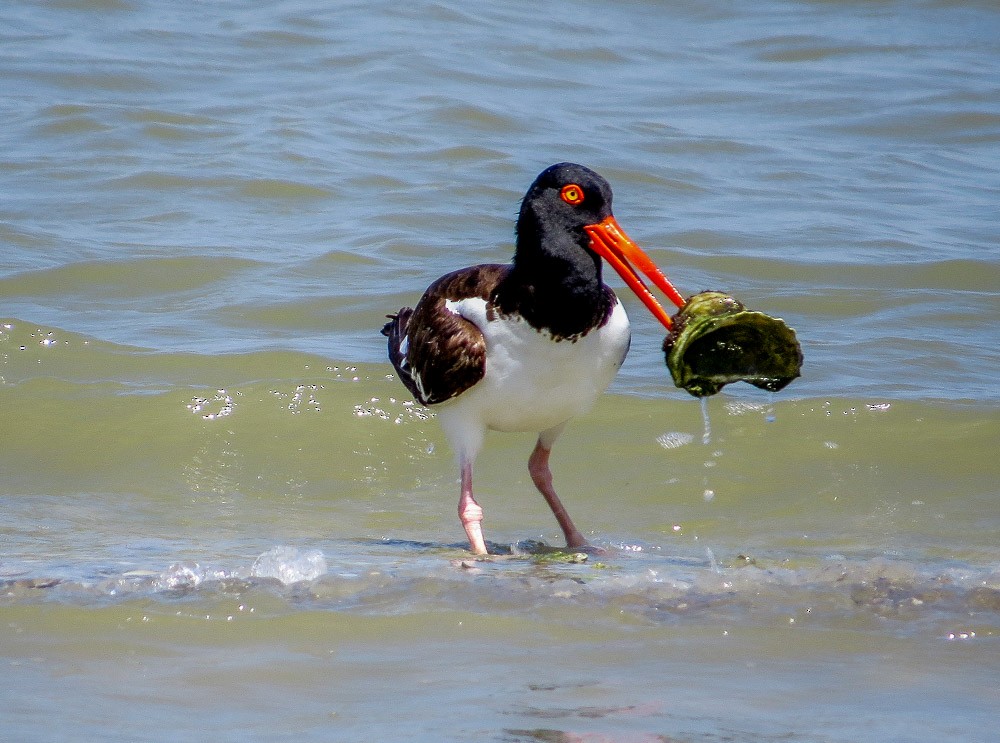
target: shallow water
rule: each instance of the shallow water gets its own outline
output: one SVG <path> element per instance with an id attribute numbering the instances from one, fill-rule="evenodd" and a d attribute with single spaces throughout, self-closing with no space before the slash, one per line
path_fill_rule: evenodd
<path id="1" fill-rule="evenodd" d="M 0 10 L 0 180 L 0 719 L 10 740 L 214 740 L 779 741 L 992 741 L 1000 706 L 1000 416 L 998 412 L 1000 15 L 991 3 L 564 3 L 471 8 L 455 3 L 157 3 L 76 1 L 17 4 Z M 552 455 L 557 488 L 598 553 L 552 553 L 559 531 L 525 471 L 531 437 L 493 434 L 476 473 L 494 559 L 471 560 L 456 516 L 457 472 L 432 414 L 411 401 L 385 361 L 381 322 L 445 270 L 509 257 L 518 200 L 539 169 L 559 160 L 584 161 L 612 181 L 618 219 L 685 293 L 719 287 L 795 326 L 807 357 L 802 378 L 777 395 L 733 385 L 704 406 L 670 385 L 655 321 L 631 298 L 633 349 L 610 393 L 568 428 Z"/>

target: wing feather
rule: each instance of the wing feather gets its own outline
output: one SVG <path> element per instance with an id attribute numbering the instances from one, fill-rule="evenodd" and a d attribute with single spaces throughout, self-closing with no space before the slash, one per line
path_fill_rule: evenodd
<path id="1" fill-rule="evenodd" d="M 490 301 L 498 284 L 510 269 L 507 265 L 487 264 L 459 270 L 441 277 L 428 288 L 414 309 L 402 308 L 381 330 L 388 338 L 388 355 L 402 382 L 421 404 L 430 405 L 444 402 L 469 389 L 482 379 L 486 370 L 486 345 L 481 331 L 471 322 L 448 308 L 446 304 L 477 297 Z"/>

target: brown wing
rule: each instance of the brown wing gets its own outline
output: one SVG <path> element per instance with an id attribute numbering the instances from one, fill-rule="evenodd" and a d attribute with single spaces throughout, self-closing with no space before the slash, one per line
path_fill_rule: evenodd
<path id="1" fill-rule="evenodd" d="M 388 337 L 389 357 L 403 383 L 419 402 L 425 405 L 440 403 L 459 395 L 482 379 L 486 365 L 486 346 L 482 335 L 477 326 L 446 308 L 446 302 L 478 297 L 489 300 L 496 286 L 509 270 L 507 265 L 486 264 L 459 270 L 441 277 L 428 288 L 414 309 L 404 308 L 387 323 L 381 332 Z"/>

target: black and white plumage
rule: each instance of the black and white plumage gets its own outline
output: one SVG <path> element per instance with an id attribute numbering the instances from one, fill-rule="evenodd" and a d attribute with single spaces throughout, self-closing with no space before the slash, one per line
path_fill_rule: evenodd
<path id="1" fill-rule="evenodd" d="M 481 527 L 482 511 L 472 493 L 472 469 L 487 430 L 539 432 L 538 442 L 528 462 L 532 480 L 551 506 L 570 547 L 586 547 L 586 540 L 572 522 L 554 490 L 548 460 L 553 443 L 571 418 L 589 408 L 614 378 L 630 346 L 630 327 L 623 305 L 602 280 L 602 256 L 614 266 L 652 312 L 669 328 L 669 318 L 638 276 L 633 262 L 679 306 L 684 302 L 646 255 L 625 234 L 611 214 L 612 188 L 600 175 L 580 165 L 561 163 L 541 172 L 523 199 L 518 221 L 515 257 L 510 264 L 484 264 L 454 271 L 433 282 L 413 309 L 403 307 L 381 330 L 388 338 L 388 355 L 402 382 L 418 401 L 434 410 L 455 452 L 461 469 L 460 517 L 474 553 L 487 553 Z"/>

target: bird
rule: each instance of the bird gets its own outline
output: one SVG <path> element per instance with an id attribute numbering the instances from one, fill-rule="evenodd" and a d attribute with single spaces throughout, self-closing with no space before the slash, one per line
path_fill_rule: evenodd
<path id="1" fill-rule="evenodd" d="M 639 270 L 679 308 L 685 301 L 656 265 L 628 236 L 612 214 L 612 188 L 600 174 L 582 165 L 565 162 L 549 166 L 538 175 L 522 199 L 516 225 L 515 251 L 511 263 L 477 265 L 450 272 L 430 284 L 413 308 L 404 307 L 388 318 L 381 332 L 388 340 L 388 357 L 402 383 L 419 403 L 434 411 L 456 456 L 460 474 L 459 516 L 473 554 L 489 554 L 482 527 L 483 511 L 473 494 L 473 469 L 487 430 L 538 433 L 537 441 L 528 461 L 529 476 L 551 509 L 570 549 L 589 549 L 589 544 L 556 494 L 549 462 L 552 446 L 572 418 L 588 409 L 613 380 L 630 347 L 631 331 L 624 305 L 602 278 L 602 260 L 613 267 L 659 322 L 669 330 L 672 321 L 639 274 Z"/>

